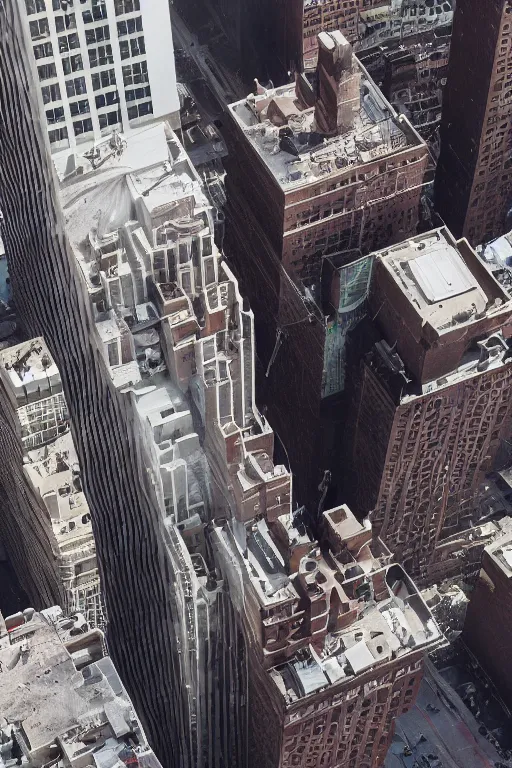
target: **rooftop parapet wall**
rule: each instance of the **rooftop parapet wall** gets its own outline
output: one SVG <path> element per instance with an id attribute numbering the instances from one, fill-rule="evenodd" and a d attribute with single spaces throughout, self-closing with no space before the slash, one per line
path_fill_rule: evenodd
<path id="1" fill-rule="evenodd" d="M 303 524 L 284 513 L 275 522 L 260 516 L 243 525 L 235 522 L 215 525 L 214 540 L 220 552 L 230 552 L 229 565 L 225 561 L 226 577 L 236 585 L 235 572 L 240 580 L 238 589 L 251 594 L 251 613 L 247 619 L 249 628 L 259 627 L 253 638 L 259 645 L 260 662 L 267 670 L 284 663 L 295 664 L 295 655 L 300 651 L 310 656 L 312 665 L 317 665 L 321 677 L 322 658 L 326 661 L 324 685 L 336 683 L 420 646 L 427 647 L 440 641 L 441 635 L 417 590 L 400 566 L 391 564 L 391 557 L 385 547 L 373 547 L 378 554 L 372 553 L 372 535 L 370 522 L 359 523 L 347 507 L 343 506 L 323 513 L 325 537 L 323 549 L 311 538 Z M 346 669 L 334 652 L 347 651 Z M 367 645 L 371 629 L 371 638 L 381 637 L 371 643 L 372 651 Z"/>
<path id="2" fill-rule="evenodd" d="M 483 264 L 465 240 L 457 242 L 445 227 L 410 240 L 376 254 L 373 279 L 369 299 L 372 313 L 377 315 L 377 322 L 389 344 L 394 344 L 406 367 L 416 381 L 422 384 L 455 371 L 460 365 L 467 350 L 479 339 L 500 331 L 506 339 L 512 336 L 512 304 L 506 292 Z"/>

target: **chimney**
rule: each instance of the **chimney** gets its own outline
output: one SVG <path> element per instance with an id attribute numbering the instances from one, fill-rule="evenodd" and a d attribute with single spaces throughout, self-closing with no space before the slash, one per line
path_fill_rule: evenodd
<path id="1" fill-rule="evenodd" d="M 329 136 L 339 135 L 351 129 L 354 123 L 354 119 L 360 108 L 360 87 L 361 73 L 353 59 L 352 47 L 340 31 L 328 32 L 321 32 L 318 37 L 317 91 L 315 109 L 315 119 L 317 131 L 322 134 Z"/>

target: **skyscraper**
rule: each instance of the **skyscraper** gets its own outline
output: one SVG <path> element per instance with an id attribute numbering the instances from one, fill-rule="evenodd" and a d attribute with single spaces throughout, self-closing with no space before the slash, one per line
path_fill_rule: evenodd
<path id="1" fill-rule="evenodd" d="M 510 0 L 488 0 L 483 14 L 480 0 L 459 0 L 455 11 L 447 83 L 444 96 L 441 130 L 441 150 L 437 168 L 435 188 L 435 207 L 448 227 L 456 237 L 467 237 L 473 247 L 497 237 L 509 229 L 508 215 L 512 205 L 512 136 L 510 126 L 512 110 L 512 57 L 510 44 L 512 39 L 512 5 Z"/>
<path id="2" fill-rule="evenodd" d="M 32 67 L 26 48 L 19 3 L 0 4 L 0 208 L 4 218 L 3 235 L 18 315 L 32 337 L 43 334 L 53 359 L 57 362 L 67 403 L 85 491 L 89 503 L 108 616 L 108 638 L 118 668 L 143 719 L 153 747 L 168 765 L 197 765 L 187 689 L 182 684 L 180 658 L 175 640 L 184 608 L 178 608 L 174 566 L 170 559 L 156 488 L 148 469 L 152 463 L 144 442 L 137 438 L 134 425 L 140 421 L 131 398 L 119 396 L 106 366 L 91 311 L 65 231 L 65 224 L 53 182 L 54 172 L 46 138 L 39 121 L 39 105 L 32 96 Z"/>
<path id="3" fill-rule="evenodd" d="M 82 613 L 91 627 L 103 627 L 104 622 L 95 545 L 89 508 L 83 492 L 80 470 L 70 429 L 68 408 L 62 389 L 60 374 L 43 339 L 38 338 L 0 350 L 0 412 L 2 420 L 1 452 L 2 458 L 0 473 L 5 499 L 0 520 L 0 532 L 7 545 L 20 582 L 38 608 L 45 607 L 50 597 L 48 581 L 50 575 L 51 592 L 57 594 L 67 614 Z"/>
<path id="4" fill-rule="evenodd" d="M 379 331 L 374 339 L 362 326 L 353 344 L 356 366 L 351 370 L 352 400 L 346 471 L 346 490 L 358 516 L 370 513 L 376 530 L 414 579 L 428 584 L 453 576 L 474 577 L 478 572 L 482 548 L 495 532 L 492 521 L 482 521 L 481 502 L 485 475 L 491 470 L 502 440 L 507 437 L 512 413 L 509 395 L 512 373 L 510 346 L 512 303 L 507 293 L 488 271 L 465 240 L 456 242 L 445 227 L 376 253 L 369 307 Z"/>
<path id="5" fill-rule="evenodd" d="M 394 719 L 414 704 L 423 672 L 424 655 L 442 642 L 442 634 L 412 581 L 378 538 L 372 539 L 372 528 L 367 519 L 360 524 L 345 505 L 323 512 L 318 542 L 312 538 L 298 515 L 268 510 L 264 518 L 247 519 L 244 528 L 235 520 L 213 524 L 212 540 L 220 570 L 228 583 L 232 600 L 243 609 L 236 612 L 247 644 L 249 712 L 249 768 L 321 768 L 326 765 L 338 768 L 376 768 L 382 763 L 394 732 Z"/>
<path id="6" fill-rule="evenodd" d="M 85 140 L 97 140 L 116 129 L 124 131 L 157 118 L 167 118 L 176 127 L 179 121 L 179 101 L 177 93 L 170 14 L 167 0 L 36 0 L 22 0 L 20 4 L 26 36 L 33 56 L 34 79 L 40 91 L 52 150 L 75 145 Z"/>
<path id="7" fill-rule="evenodd" d="M 269 418 L 288 451 L 299 500 L 316 503 L 317 488 L 327 467 L 321 453 L 333 454 L 320 427 L 323 397 L 339 394 L 343 387 L 343 345 L 348 323 L 354 319 L 346 311 L 355 309 L 364 299 L 369 270 L 363 259 L 371 250 L 415 234 L 427 160 L 427 147 L 405 117 L 397 115 L 353 54 L 352 48 L 340 32 L 321 34 L 316 91 L 304 76 L 297 76 L 296 82 L 230 105 L 227 130 L 230 153 L 226 163 L 227 219 L 225 253 L 233 262 L 255 314 L 258 351 L 268 390 Z"/>

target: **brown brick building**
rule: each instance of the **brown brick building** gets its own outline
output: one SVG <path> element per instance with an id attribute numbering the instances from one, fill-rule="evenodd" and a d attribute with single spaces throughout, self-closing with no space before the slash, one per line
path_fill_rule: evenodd
<path id="1" fill-rule="evenodd" d="M 441 26 L 451 23 L 453 13 L 451 0 L 362 0 L 299 0 L 303 5 L 303 60 L 305 68 L 309 69 L 315 66 L 318 52 L 317 35 L 322 31 L 341 30 L 350 42 L 357 45 L 357 51 L 364 51 L 370 46 L 386 46 L 393 40 L 405 41 L 410 36 L 419 35 L 423 37 L 429 32 Z"/>
<path id="2" fill-rule="evenodd" d="M 512 103 L 512 3 L 508 0 L 487 0 L 483 14 L 481 0 L 460 0 L 454 16 L 452 42 L 447 83 L 445 91 L 441 129 L 441 151 L 437 171 L 435 190 L 435 205 L 446 224 L 457 237 L 465 236 L 474 246 L 503 234 L 509 226 L 508 213 L 512 206 L 512 131 L 511 127 Z M 468 99 L 468 87 L 472 95 Z"/>
<path id="3" fill-rule="evenodd" d="M 405 117 L 397 116 L 352 53 L 341 33 L 323 34 L 316 93 L 305 78 L 298 78 L 296 84 L 279 88 L 230 106 L 229 144 L 230 154 L 226 162 L 227 218 L 225 253 L 234 265 L 255 313 L 258 355 L 264 371 L 269 414 L 276 431 L 288 450 L 299 499 L 315 500 L 325 464 L 320 451 L 330 452 L 320 426 L 323 390 L 334 394 L 340 387 L 330 385 L 326 328 L 330 323 L 334 331 L 330 337 L 341 347 L 337 309 L 333 308 L 330 287 L 325 285 L 327 261 L 340 271 L 374 249 L 415 235 L 428 149 Z"/>
<path id="4" fill-rule="evenodd" d="M 509 628 L 512 617 L 512 530 L 509 519 L 504 519 L 502 535 L 486 548 L 484 552 L 480 576 L 472 594 L 466 617 L 462 639 L 477 658 L 495 685 L 508 707 L 512 707 L 512 652 Z"/>
<path id="5" fill-rule="evenodd" d="M 239 618 L 248 649 L 249 705 L 249 768 L 373 768 L 382 764 L 394 732 L 394 719 L 414 705 L 423 671 L 424 655 L 442 642 L 442 635 L 416 587 L 378 539 L 373 540 L 369 521 L 358 522 L 346 505 L 322 513 L 321 546 L 310 537 L 304 525 L 288 514 L 248 521 L 243 529 L 229 521 L 214 525 L 211 544 L 217 552 L 217 561 L 235 605 L 243 605 Z"/>
<path id="6" fill-rule="evenodd" d="M 495 529 L 479 525 L 478 505 L 483 478 L 492 467 L 502 439 L 509 429 L 511 408 L 509 393 L 512 380 L 512 370 L 508 339 L 511 335 L 512 303 L 464 239 L 457 243 L 445 228 L 421 236 L 376 255 L 369 305 L 384 340 L 377 342 L 358 367 L 354 388 L 352 445 L 349 472 L 353 506 L 358 515 L 371 511 L 375 528 L 413 577 L 425 583 L 458 573 L 474 574 L 478 569 L 478 561 L 485 538 Z"/>

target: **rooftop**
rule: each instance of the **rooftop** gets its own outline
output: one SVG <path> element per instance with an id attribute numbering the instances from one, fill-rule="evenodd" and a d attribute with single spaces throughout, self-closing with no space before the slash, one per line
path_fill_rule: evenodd
<path id="1" fill-rule="evenodd" d="M 232 115 L 268 168 L 281 188 L 286 191 L 343 174 L 347 169 L 360 167 L 377 159 L 397 155 L 406 148 L 413 146 L 420 147 L 424 144 L 405 118 L 397 115 L 360 63 L 352 56 L 352 66 L 356 77 L 360 77 L 360 108 L 354 117 L 353 126 L 340 135 L 328 138 L 319 134 L 315 119 L 315 106 L 306 106 L 295 84 L 286 85 L 240 101 L 228 106 Z M 282 142 L 284 129 L 287 141 Z"/>
<path id="2" fill-rule="evenodd" d="M 463 258 L 457 245 L 446 229 L 443 228 L 404 242 L 376 255 L 399 286 L 406 294 L 423 320 L 440 332 L 450 329 L 454 326 L 476 318 L 486 312 L 493 297 L 488 297 L 475 276 L 470 270 Z M 499 294 L 494 302 L 499 307 L 507 298 L 504 293 L 500 299 Z M 496 285 L 497 293 L 501 291 Z"/>
<path id="3" fill-rule="evenodd" d="M 61 391 L 60 375 L 43 338 L 37 338 L 0 350 L 0 377 L 15 408 L 28 402 L 32 403 L 57 394 Z M 23 419 L 25 412 L 23 408 L 18 410 L 18 418 Z"/>
<path id="4" fill-rule="evenodd" d="M 40 762 L 52 761 L 64 766 L 79 755 L 90 754 L 90 764 L 114 766 L 125 749 L 133 756 L 149 751 L 146 740 L 130 701 L 109 657 L 100 658 L 98 638 L 102 635 L 97 631 L 87 633 L 88 627 L 81 616 L 63 620 L 61 609 L 54 608 L 39 614 L 31 609 L 6 619 L 0 632 L 0 658 L 3 684 L 0 689 L 0 714 L 3 758 L 10 762 L 9 743 L 13 729 L 17 741 Z M 95 661 L 84 666 L 80 661 L 92 657 Z M 28 765 L 27 757 L 23 756 L 20 764 Z"/>
<path id="5" fill-rule="evenodd" d="M 494 562 L 498 565 L 508 578 L 512 578 L 512 518 L 506 518 L 500 521 L 500 527 L 502 528 L 501 535 L 486 547 L 486 551 Z"/>
<path id="6" fill-rule="evenodd" d="M 87 245 L 90 236 L 101 239 L 115 232 L 129 221 L 139 220 L 143 228 L 151 216 L 160 216 L 176 207 L 187 196 L 194 198 L 196 206 L 207 207 L 207 200 L 201 188 L 201 182 L 176 136 L 166 123 L 158 123 L 132 131 L 126 135 L 114 133 L 98 142 L 80 145 L 81 155 L 70 154 L 69 150 L 52 156 L 61 182 L 60 195 L 66 219 L 66 229 L 73 245 L 84 258 L 90 254 Z"/>
<path id="7" fill-rule="evenodd" d="M 385 595 L 377 602 L 369 600 L 358 619 L 345 630 L 329 633 L 319 642 L 311 643 L 296 654 L 290 661 L 271 670 L 270 675 L 288 705 L 317 691 L 350 678 L 419 647 L 442 642 L 442 635 L 420 594 L 400 566 L 391 564 L 383 569 Z"/>

